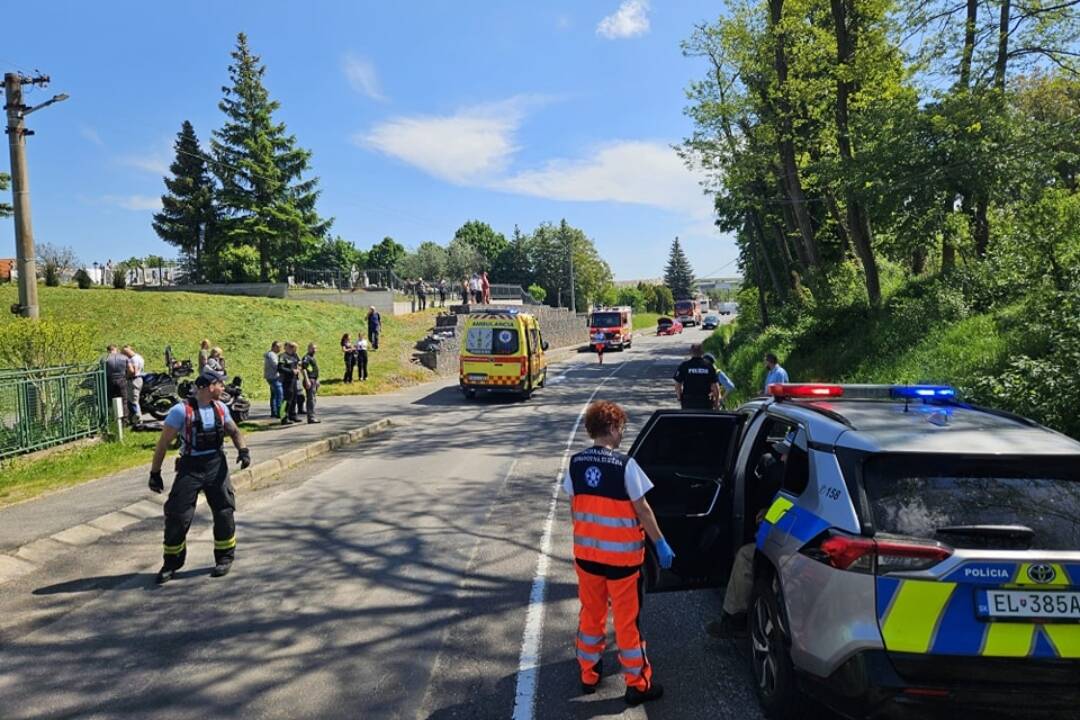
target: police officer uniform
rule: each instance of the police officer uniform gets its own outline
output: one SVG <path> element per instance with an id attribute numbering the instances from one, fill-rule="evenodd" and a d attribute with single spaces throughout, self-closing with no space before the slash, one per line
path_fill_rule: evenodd
<path id="1" fill-rule="evenodd" d="M 613 611 L 618 657 L 627 688 L 627 701 L 633 704 L 663 692 L 658 686 L 652 694 L 652 670 L 640 632 L 639 619 L 644 587 L 642 568 L 645 554 L 645 535 L 633 504 L 652 488 L 652 484 L 634 461 L 623 454 L 604 447 L 596 446 L 573 455 L 563 489 L 570 495 L 573 518 L 573 546 L 581 606 L 576 647 L 583 689 L 589 693 L 599 684 L 602 672 L 601 659 L 606 643 L 605 633 L 609 602 Z"/>
<path id="2" fill-rule="evenodd" d="M 710 409 L 714 406 L 710 396 L 710 390 L 719 380 L 714 366 L 706 361 L 700 355 L 689 359 L 680 364 L 674 375 L 674 381 L 682 385 L 681 405 L 683 409 Z"/>
<path id="3" fill-rule="evenodd" d="M 315 423 L 320 422 L 316 417 L 316 397 L 319 385 L 319 367 L 314 353 L 310 351 L 301 360 L 300 366 L 306 378 L 308 386 L 303 388 L 305 397 L 307 419 L 308 423 Z"/>
<path id="4" fill-rule="evenodd" d="M 234 425 L 230 412 L 222 402 L 213 399 L 208 405 L 200 405 L 195 396 L 172 407 L 165 421 L 166 426 L 178 431 L 181 447 L 175 466 L 176 474 L 164 510 L 163 566 L 158 576 L 158 583 L 171 579 L 173 573 L 186 563 L 186 537 L 195 512 L 198 493 L 203 492 L 212 511 L 215 567 L 213 575 L 220 576 L 228 572 L 234 559 L 237 541 L 234 515 L 235 509 L 235 496 L 223 447 L 227 426 Z M 215 382 L 221 382 L 221 376 L 205 368 L 196 381 L 197 387 L 204 388 Z M 158 493 L 162 488 L 160 473 L 151 472 L 150 488 Z M 250 454 L 246 447 L 239 450 L 241 466 L 246 468 L 250 462 Z"/>

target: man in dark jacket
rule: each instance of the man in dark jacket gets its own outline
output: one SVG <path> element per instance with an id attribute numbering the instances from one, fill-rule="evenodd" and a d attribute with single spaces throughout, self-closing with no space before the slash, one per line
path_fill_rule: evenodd
<path id="1" fill-rule="evenodd" d="M 282 425 L 288 425 L 298 422 L 299 389 L 300 359 L 297 353 L 297 345 L 293 342 L 286 342 L 284 352 L 279 356 L 278 371 L 283 390 L 284 398 L 285 415 L 282 419 Z"/>
<path id="2" fill-rule="evenodd" d="M 381 331 L 381 317 L 374 306 L 370 306 L 367 318 L 368 336 L 372 350 L 378 350 L 379 346 L 379 338 Z"/>

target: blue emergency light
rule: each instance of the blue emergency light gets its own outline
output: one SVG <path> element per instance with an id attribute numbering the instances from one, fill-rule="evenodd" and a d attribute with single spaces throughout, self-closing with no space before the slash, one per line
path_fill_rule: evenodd
<path id="1" fill-rule="evenodd" d="M 944 385 L 906 385 L 902 386 L 893 386 L 890 390 L 891 397 L 898 399 L 954 399 L 957 395 L 956 391 L 953 387 Z"/>

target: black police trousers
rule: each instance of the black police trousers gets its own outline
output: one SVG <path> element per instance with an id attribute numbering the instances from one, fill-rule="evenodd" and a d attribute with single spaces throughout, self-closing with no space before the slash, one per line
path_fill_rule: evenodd
<path id="1" fill-rule="evenodd" d="M 199 491 L 203 492 L 213 514 L 214 555 L 216 564 L 232 562 L 235 554 L 236 541 L 234 513 L 235 509 L 235 493 L 230 481 L 227 461 L 223 452 L 212 455 L 191 457 L 183 456 L 178 459 L 176 465 L 177 472 L 164 508 L 164 541 L 163 556 L 165 569 L 178 569 L 184 565 L 186 558 L 186 537 L 194 515 Z"/>

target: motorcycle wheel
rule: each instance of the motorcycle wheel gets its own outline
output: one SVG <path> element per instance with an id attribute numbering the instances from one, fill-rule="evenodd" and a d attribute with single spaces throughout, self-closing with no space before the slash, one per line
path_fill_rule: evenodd
<path id="1" fill-rule="evenodd" d="M 176 404 L 180 402 L 179 398 L 172 396 L 160 396 L 152 398 L 146 410 L 157 420 L 163 421 L 166 417 L 170 409 Z"/>

